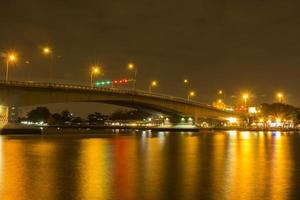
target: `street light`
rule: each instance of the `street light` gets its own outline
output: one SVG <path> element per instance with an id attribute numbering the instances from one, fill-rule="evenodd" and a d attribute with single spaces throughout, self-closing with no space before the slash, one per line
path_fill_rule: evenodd
<path id="1" fill-rule="evenodd" d="M 136 88 L 137 74 L 137 69 L 133 63 L 129 63 L 128 66 L 128 68 L 130 71 L 134 71 L 134 91 Z"/>
<path id="2" fill-rule="evenodd" d="M 157 87 L 158 84 L 157 81 L 154 80 L 153 82 L 152 80 L 149 86 L 149 93 L 153 92 L 152 91 L 152 90 L 153 87 Z"/>
<path id="3" fill-rule="evenodd" d="M 100 67 L 96 65 L 94 66 L 92 66 L 90 72 L 90 86 L 93 87 L 93 75 L 95 75 L 100 74 L 101 70 L 100 72 Z"/>
<path id="4" fill-rule="evenodd" d="M 279 103 L 282 103 L 283 95 L 282 93 L 277 93 L 277 98 Z"/>
<path id="5" fill-rule="evenodd" d="M 191 91 L 189 92 L 187 98 L 189 102 L 190 98 L 195 96 L 195 92 L 193 91 Z"/>
<path id="6" fill-rule="evenodd" d="M 45 46 L 44 48 L 43 46 L 42 53 L 42 54 L 48 57 L 50 57 L 50 63 L 49 70 L 48 73 L 49 71 L 48 79 L 49 77 L 49 82 L 50 82 L 52 77 L 53 71 L 53 52 L 51 48 L 47 46 Z"/>
<path id="7" fill-rule="evenodd" d="M 246 94 L 243 94 L 242 98 L 243 98 L 245 105 L 246 106 L 247 106 L 247 102 L 249 98 L 249 96 L 246 92 Z"/>
<path id="8" fill-rule="evenodd" d="M 52 53 L 52 51 L 50 47 L 44 47 L 42 52 L 44 55 L 48 55 Z"/>
<path id="9" fill-rule="evenodd" d="M 17 61 L 17 57 L 15 53 L 8 53 L 6 56 L 6 81 L 8 81 L 9 69 L 9 64 L 12 63 L 16 62 Z"/>

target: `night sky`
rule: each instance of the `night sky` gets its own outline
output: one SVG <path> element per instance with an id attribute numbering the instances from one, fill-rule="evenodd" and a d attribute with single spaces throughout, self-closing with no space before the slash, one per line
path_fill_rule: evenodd
<path id="1" fill-rule="evenodd" d="M 54 53 L 54 68 L 53 79 L 58 82 L 88 84 L 89 78 L 88 70 L 91 64 L 98 63 L 103 66 L 105 75 L 103 79 L 126 77 L 128 73 L 126 67 L 128 62 L 134 62 L 138 69 L 138 88 L 146 89 L 150 79 L 157 79 L 160 83 L 156 91 L 182 97 L 185 91 L 182 86 L 182 79 L 187 78 L 191 80 L 193 88 L 197 91 L 197 100 L 210 103 L 216 96 L 217 90 L 224 89 L 228 100 L 233 95 L 237 96 L 244 91 L 252 92 L 252 102 L 272 102 L 276 91 L 283 91 L 287 97 L 286 102 L 300 106 L 299 82 L 300 72 L 300 3 L 295 0 L 253 0 L 249 1 L 225 0 L 202 0 L 182 1 L 166 0 L 162 1 L 150 0 L 113 0 L 109 1 L 95 0 L 78 1 L 28 0 L 24 1 L 10 0 L 2 0 L 0 8 L 0 22 L 1 26 L 0 51 L 14 50 L 18 52 L 20 60 L 16 66 L 11 67 L 10 75 L 11 79 L 20 80 L 48 81 L 49 60 L 41 54 L 41 48 L 45 45 L 52 46 Z M 2 79 L 4 79 L 5 69 L 3 60 L 1 69 Z M 29 64 L 24 63 L 29 60 Z"/>

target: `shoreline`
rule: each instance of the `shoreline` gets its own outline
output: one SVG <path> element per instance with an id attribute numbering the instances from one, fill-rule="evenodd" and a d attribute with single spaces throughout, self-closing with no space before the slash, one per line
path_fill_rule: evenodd
<path id="1" fill-rule="evenodd" d="M 280 128 L 266 129 L 267 128 L 261 129 L 254 128 L 238 127 L 226 127 L 228 128 L 222 127 L 209 128 L 193 127 L 141 127 L 119 126 L 50 126 L 46 127 L 38 126 L 25 126 L 17 124 L 15 125 L 10 124 L 9 126 L 2 128 L 0 134 L 3 135 L 13 135 L 22 134 L 26 135 L 35 134 L 42 134 L 49 131 L 49 133 L 44 134 L 52 134 L 51 131 L 60 131 L 64 130 L 73 131 L 85 131 L 108 130 L 122 130 L 127 131 L 131 130 L 146 131 L 161 131 L 184 132 L 196 132 L 207 131 L 211 132 L 218 131 L 254 131 L 271 132 L 275 131 L 290 132 L 296 132 L 300 131 L 300 130 L 296 128 L 292 129 L 284 129 Z"/>

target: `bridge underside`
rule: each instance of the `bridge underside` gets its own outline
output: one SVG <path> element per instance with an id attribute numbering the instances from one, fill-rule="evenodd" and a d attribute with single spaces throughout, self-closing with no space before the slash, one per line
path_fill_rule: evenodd
<path id="1" fill-rule="evenodd" d="M 170 115 L 192 116 L 196 119 L 201 118 L 206 118 L 226 120 L 230 117 L 240 117 L 235 114 L 219 110 L 205 105 L 201 105 L 184 101 L 171 98 L 167 98 L 144 93 L 140 94 L 139 92 L 130 91 L 110 90 L 89 89 L 67 88 L 43 87 L 24 86 L 3 84 L 0 83 L 0 104 L 8 106 L 27 106 L 49 104 L 56 103 L 79 102 L 95 102 L 104 103 L 135 108 L 141 108 L 156 111 Z"/>

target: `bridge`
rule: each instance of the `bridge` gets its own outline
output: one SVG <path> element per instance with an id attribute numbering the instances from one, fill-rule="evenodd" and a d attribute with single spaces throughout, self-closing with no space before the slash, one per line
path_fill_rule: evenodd
<path id="1" fill-rule="evenodd" d="M 0 81 L 0 104 L 4 106 L 17 106 L 15 107 L 55 103 L 78 102 L 94 102 L 105 103 L 134 108 L 143 108 L 167 114 L 193 117 L 196 121 L 201 118 L 208 118 L 213 119 L 226 120 L 233 117 L 237 118 L 241 117 L 237 113 L 229 112 L 217 109 L 209 105 L 177 97 L 154 93 L 150 93 L 139 90 L 128 90 L 114 88 L 98 87 L 93 87 L 82 85 L 63 84 L 55 83 L 46 83 L 18 81 Z"/>

